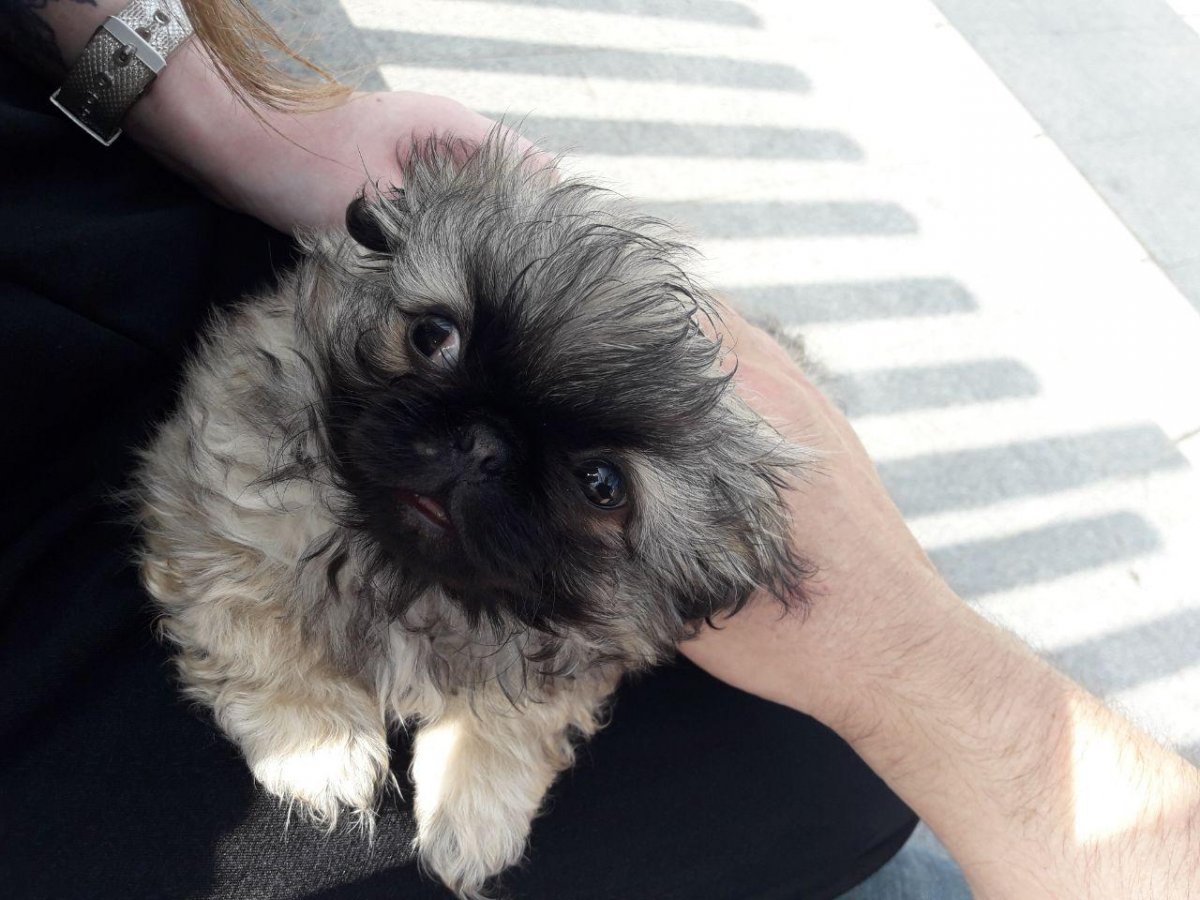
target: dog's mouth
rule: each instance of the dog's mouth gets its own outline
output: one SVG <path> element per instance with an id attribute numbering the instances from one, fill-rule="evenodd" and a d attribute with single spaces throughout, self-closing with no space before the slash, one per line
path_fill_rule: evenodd
<path id="1" fill-rule="evenodd" d="M 432 524 L 445 531 L 453 531 L 453 523 L 443 504 L 435 498 L 404 489 L 396 491 L 396 499 L 402 504 L 410 507 Z"/>

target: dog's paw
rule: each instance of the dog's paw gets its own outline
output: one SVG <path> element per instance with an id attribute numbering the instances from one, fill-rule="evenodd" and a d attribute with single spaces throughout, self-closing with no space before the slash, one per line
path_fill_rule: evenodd
<path id="1" fill-rule="evenodd" d="M 416 843 L 421 864 L 463 898 L 482 898 L 486 881 L 520 860 L 530 828 L 530 814 L 526 811 L 507 808 L 494 797 L 474 797 L 471 804 L 450 794 L 433 811 L 417 812 L 418 835 Z"/>
<path id="2" fill-rule="evenodd" d="M 252 773 L 263 786 L 318 825 L 330 828 L 335 827 L 341 810 L 348 809 L 357 817 L 359 824 L 369 828 L 373 822 L 375 803 L 389 770 L 389 752 L 384 736 L 354 734 L 263 753 L 251 762 Z"/>

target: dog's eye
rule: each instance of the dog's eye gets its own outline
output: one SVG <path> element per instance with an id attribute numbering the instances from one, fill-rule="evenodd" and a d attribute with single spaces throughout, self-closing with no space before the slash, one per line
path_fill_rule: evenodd
<path id="1" fill-rule="evenodd" d="M 604 460 L 589 460 L 577 469 L 575 473 L 589 501 L 596 506 L 607 509 L 622 507 L 626 501 L 626 493 L 622 474 L 616 466 Z"/>
<path id="2" fill-rule="evenodd" d="M 430 360 L 441 365 L 451 366 L 458 358 L 461 343 L 459 332 L 454 322 L 442 316 L 428 315 L 415 322 L 410 331 L 410 340 L 415 349 Z"/>

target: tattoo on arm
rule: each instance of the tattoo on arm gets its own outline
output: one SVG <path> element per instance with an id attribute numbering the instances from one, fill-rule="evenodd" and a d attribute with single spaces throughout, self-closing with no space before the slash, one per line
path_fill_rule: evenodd
<path id="1" fill-rule="evenodd" d="M 57 80 L 65 74 L 67 67 L 55 37 L 54 27 L 40 14 L 51 3 L 57 3 L 63 0 L 0 0 L 0 51 L 18 60 L 46 77 Z M 96 7 L 96 0 L 64 0 L 71 3 Z"/>

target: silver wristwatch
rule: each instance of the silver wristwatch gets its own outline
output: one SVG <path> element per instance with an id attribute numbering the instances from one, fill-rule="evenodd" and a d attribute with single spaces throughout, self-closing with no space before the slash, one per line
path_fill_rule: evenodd
<path id="1" fill-rule="evenodd" d="M 133 0 L 121 12 L 108 18 L 95 33 L 67 75 L 61 87 L 52 94 L 50 100 L 86 132 L 106 146 L 111 145 L 121 133 L 120 124 L 125 115 L 166 65 L 166 58 L 194 32 L 179 0 Z"/>

